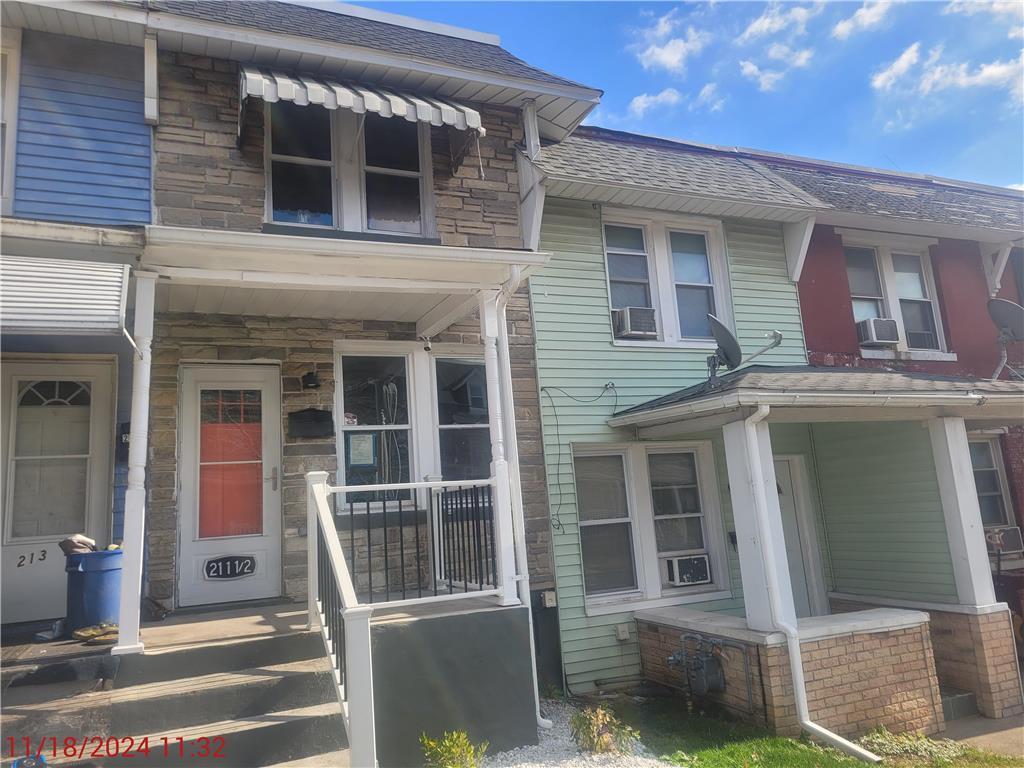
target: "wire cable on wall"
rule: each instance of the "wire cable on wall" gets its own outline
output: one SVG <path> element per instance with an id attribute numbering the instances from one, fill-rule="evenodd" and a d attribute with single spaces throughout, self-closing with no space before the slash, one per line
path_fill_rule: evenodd
<path id="1" fill-rule="evenodd" d="M 614 382 L 609 381 L 603 387 L 600 393 L 594 397 L 584 398 L 574 396 L 561 387 L 553 386 L 543 386 L 540 391 L 548 398 L 552 414 L 556 443 L 555 468 L 555 483 L 556 497 L 555 506 L 550 516 L 552 528 L 560 533 L 563 529 L 563 525 L 560 519 L 560 512 L 563 500 L 562 479 L 563 452 L 558 415 L 556 404 L 551 392 L 555 391 L 575 402 L 583 404 L 591 404 L 600 400 L 610 391 L 614 397 L 611 413 L 618 412 L 618 395 Z"/>

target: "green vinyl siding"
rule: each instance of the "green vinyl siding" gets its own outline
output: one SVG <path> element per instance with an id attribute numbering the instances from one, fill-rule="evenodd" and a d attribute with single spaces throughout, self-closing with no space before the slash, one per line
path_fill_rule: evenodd
<path id="1" fill-rule="evenodd" d="M 824 519 L 828 540 L 834 591 L 843 593 L 940 603 L 957 603 L 955 582 L 929 433 L 924 424 L 915 422 L 817 423 L 812 429 Z"/>
<path id="2" fill-rule="evenodd" d="M 544 448 L 549 493 L 563 657 L 569 689 L 582 692 L 640 676 L 638 649 L 630 611 L 593 617 L 586 615 L 571 452 L 572 443 L 621 442 L 631 440 L 631 432 L 613 430 L 605 424 L 611 413 L 705 380 L 708 350 L 613 345 L 599 208 L 587 203 L 549 198 L 545 206 L 540 248 L 553 254 L 550 263 L 530 280 L 536 336 Z M 749 352 L 765 344 L 765 334 L 776 329 L 784 334 L 784 343 L 758 360 L 769 364 L 806 364 L 796 287 L 788 278 L 780 224 L 725 221 L 724 226 L 735 326 L 740 343 Z M 702 610 L 742 613 L 742 595 L 737 555 L 726 538 L 732 598 L 691 605 Z M 722 439 L 720 433 L 704 436 L 713 442 L 723 525 L 733 530 Z M 624 623 L 630 624 L 630 641 L 615 640 L 615 626 Z"/>

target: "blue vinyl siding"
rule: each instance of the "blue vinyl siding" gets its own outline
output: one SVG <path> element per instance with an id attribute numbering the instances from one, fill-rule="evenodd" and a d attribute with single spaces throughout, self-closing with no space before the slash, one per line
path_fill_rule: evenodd
<path id="1" fill-rule="evenodd" d="M 15 170 L 14 213 L 16 217 L 98 224 L 143 224 L 151 222 L 151 129 L 143 119 L 143 65 L 141 49 L 26 31 L 23 36 Z"/>

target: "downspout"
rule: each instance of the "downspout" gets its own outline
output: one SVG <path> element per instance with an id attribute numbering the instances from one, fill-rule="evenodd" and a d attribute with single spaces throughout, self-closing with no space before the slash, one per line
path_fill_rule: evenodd
<path id="1" fill-rule="evenodd" d="M 777 587 L 779 583 L 777 565 L 773 557 L 764 557 L 764 567 L 769 585 L 768 594 L 772 625 L 786 636 L 798 721 L 803 730 L 829 744 L 865 762 L 874 763 L 882 762 L 880 757 L 811 721 L 807 701 L 798 628 L 780 618 L 782 612 Z M 762 403 L 753 414 L 744 420 L 744 428 L 747 459 L 751 472 L 758 533 L 763 548 L 770 540 L 766 517 L 768 506 L 765 481 L 760 458 L 756 426 L 768 416 L 770 407 Z"/>
<path id="2" fill-rule="evenodd" d="M 498 355 L 504 358 L 505 364 L 498 367 L 501 372 L 499 384 L 503 405 L 503 427 L 511 488 L 512 516 L 518 576 L 518 595 L 521 602 L 527 609 L 531 670 L 534 692 L 536 721 L 539 727 L 550 730 L 554 724 L 541 714 L 532 610 L 529 582 L 527 551 L 525 540 L 525 518 L 521 486 L 517 434 L 514 409 L 506 312 L 508 302 L 523 280 L 523 271 L 521 265 L 511 265 L 509 278 L 501 287 L 497 301 L 498 337 Z"/>

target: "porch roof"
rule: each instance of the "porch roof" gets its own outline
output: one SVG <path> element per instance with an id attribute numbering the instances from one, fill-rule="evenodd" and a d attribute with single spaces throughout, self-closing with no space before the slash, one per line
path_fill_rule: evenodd
<path id="1" fill-rule="evenodd" d="M 946 415 L 958 415 L 974 419 L 1024 420 L 1024 382 L 972 379 L 902 371 L 801 366 L 754 365 L 730 372 L 716 379 L 692 386 L 618 412 L 607 421 L 611 427 L 648 427 L 700 420 L 702 426 L 710 426 L 709 417 L 723 423 L 744 417 L 761 405 L 773 407 L 771 421 L 840 420 L 849 417 L 879 420 L 898 420 Z"/>

